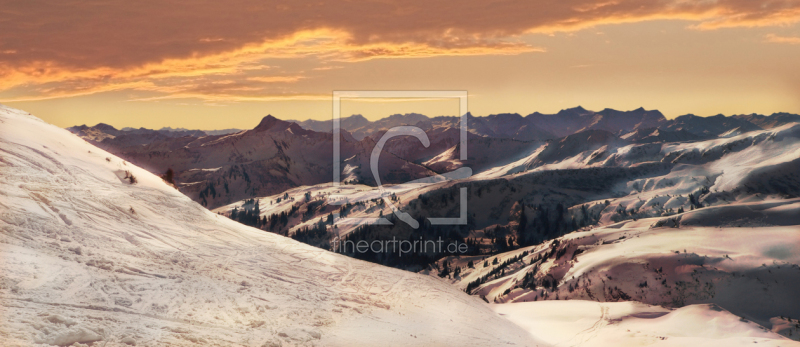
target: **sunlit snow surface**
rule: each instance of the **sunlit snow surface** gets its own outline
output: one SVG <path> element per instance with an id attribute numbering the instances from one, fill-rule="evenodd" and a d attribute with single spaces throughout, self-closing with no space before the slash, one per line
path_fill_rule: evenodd
<path id="1" fill-rule="evenodd" d="M 457 345 L 462 346 L 533 345 L 536 341 L 523 330 L 493 312 L 484 302 L 436 279 L 351 259 L 245 226 L 208 211 L 151 174 L 97 148 L 74 135 L 20 111 L 4 107 L 0 109 L 0 319 L 0 339 L 3 346 L 43 344 L 67 345 L 78 342 L 109 346 L 131 343 L 138 345 L 285 345 Z M 139 180 L 134 186 L 124 179 L 126 169 Z"/>
<path id="2" fill-rule="evenodd" d="M 458 277 L 445 280 L 460 288 L 491 272 L 495 267 L 511 259 L 520 259 L 506 267 L 500 276 L 491 278 L 471 292 L 492 302 L 495 310 L 529 330 L 536 337 L 560 346 L 601 346 L 630 345 L 699 346 L 733 346 L 767 342 L 779 346 L 800 346 L 775 332 L 798 338 L 797 320 L 800 316 L 800 265 L 800 228 L 796 226 L 750 227 L 652 227 L 659 219 L 651 219 L 623 222 L 606 227 L 566 235 L 552 242 L 520 249 L 495 256 L 449 257 L 440 261 L 465 269 Z M 775 218 L 787 211 L 796 216 L 800 209 L 797 199 L 778 203 L 743 204 L 738 207 L 774 212 L 766 215 Z M 733 205 L 685 213 L 684 218 L 707 224 L 723 219 L 727 213 L 737 212 Z M 525 288 L 523 284 L 528 273 L 539 279 L 558 280 L 558 288 Z M 608 310 L 628 313 L 609 316 Z M 474 263 L 474 269 L 465 266 L 470 261 Z M 783 317 L 795 318 L 789 324 Z M 656 306 L 626 301 L 631 300 Z"/>
<path id="3" fill-rule="evenodd" d="M 714 305 L 693 305 L 671 310 L 660 307 L 631 302 L 600 303 L 591 301 L 570 300 L 568 301 L 547 301 L 493 305 L 494 309 L 500 314 L 530 331 L 535 336 L 554 346 L 694 346 L 793 346 L 799 343 L 784 339 L 758 325 L 744 320 Z"/>

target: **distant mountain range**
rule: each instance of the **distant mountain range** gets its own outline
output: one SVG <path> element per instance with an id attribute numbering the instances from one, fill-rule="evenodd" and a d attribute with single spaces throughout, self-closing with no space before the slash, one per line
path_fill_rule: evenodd
<path id="1" fill-rule="evenodd" d="M 511 172 L 534 169 L 585 153 L 592 156 L 580 160 L 589 164 L 605 160 L 611 150 L 633 143 L 658 143 L 695 141 L 719 137 L 729 137 L 752 131 L 774 128 L 792 122 L 800 122 L 800 116 L 792 114 L 750 115 L 700 117 L 688 114 L 668 121 L 660 111 L 640 109 L 629 111 L 607 109 L 595 113 L 578 106 L 551 114 L 534 113 L 524 116 L 509 113 L 477 117 L 467 114 L 469 127 L 468 160 L 459 161 L 460 117 L 430 117 L 414 113 L 394 115 L 372 122 L 358 114 L 342 119 L 341 176 L 344 182 L 371 184 L 375 182 L 369 167 L 369 158 L 374 145 L 389 128 L 404 125 L 414 125 L 424 129 L 430 140 L 430 146 L 426 148 L 414 137 L 395 137 L 386 143 L 380 163 L 380 175 L 384 183 L 399 183 L 468 166 L 476 173 L 509 166 Z M 180 191 L 211 208 L 249 197 L 271 195 L 294 187 L 330 182 L 333 178 L 331 121 L 284 121 L 268 115 L 255 128 L 248 130 L 231 129 L 214 131 L 163 128 L 158 130 L 125 128 L 121 131 L 103 123 L 90 127 L 83 125 L 67 129 L 99 147 L 157 174 L 173 168 Z"/>
<path id="2" fill-rule="evenodd" d="M 582 131 L 591 130 L 604 130 L 615 133 L 635 130 L 641 128 L 655 127 L 666 122 L 666 118 L 658 111 L 648 111 L 641 108 L 631 111 L 619 111 L 608 109 L 598 112 L 589 111 L 579 107 L 563 110 L 555 114 L 533 113 L 524 117 L 516 113 L 495 114 L 484 117 L 475 117 L 468 113 L 468 126 L 471 133 L 481 136 L 500 138 L 508 138 L 525 141 L 554 139 Z M 425 129 L 440 127 L 459 127 L 461 118 L 443 116 L 431 118 L 420 114 L 410 113 L 408 114 L 397 114 L 372 122 L 360 115 L 355 115 L 340 119 L 341 128 L 347 130 L 357 139 L 400 125 L 415 125 Z M 307 120 L 296 122 L 305 129 L 323 132 L 329 132 L 332 128 L 332 121 Z"/>
<path id="3" fill-rule="evenodd" d="M 241 129 L 231 128 L 227 129 L 215 130 L 192 130 L 185 128 L 179 128 L 163 127 L 156 131 L 163 132 L 177 133 L 188 132 L 202 132 L 208 135 L 222 135 L 239 132 L 243 130 Z M 141 130 L 149 130 L 144 128 L 138 128 L 126 127 L 121 129 L 121 131 L 125 131 L 127 132 Z"/>
<path id="4" fill-rule="evenodd" d="M 100 123 L 91 127 L 85 125 L 75 126 L 67 128 L 70 132 L 80 135 L 85 138 L 90 138 L 96 140 L 102 140 L 106 138 L 112 138 L 120 136 L 136 135 L 137 136 L 145 135 L 153 138 L 164 137 L 174 137 L 193 136 L 197 137 L 209 135 L 222 135 L 239 132 L 242 129 L 205 130 L 191 130 L 184 128 L 176 128 L 166 127 L 156 130 L 141 128 L 126 127 L 119 130 L 110 125 L 104 123 Z"/>
<path id="5" fill-rule="evenodd" d="M 701 117 L 689 114 L 668 120 L 657 110 L 646 110 L 642 108 L 630 111 L 620 111 L 608 108 L 598 112 L 587 110 L 579 106 L 559 111 L 554 114 L 545 114 L 537 112 L 524 116 L 514 113 L 495 114 L 484 117 L 475 117 L 468 113 L 468 121 L 469 131 L 475 135 L 529 141 L 554 139 L 589 130 L 604 130 L 620 136 L 630 132 L 653 128 L 670 131 L 683 131 L 700 136 L 717 136 L 738 128 L 742 132 L 764 129 L 769 129 L 793 122 L 800 122 L 800 115 L 779 112 L 769 116 L 755 114 L 747 115 Z M 405 125 L 415 125 L 427 130 L 438 127 L 458 127 L 461 120 L 457 117 L 429 117 L 415 113 L 397 114 L 375 121 L 370 121 L 361 115 L 354 115 L 340 119 L 341 127 L 351 133 L 357 140 L 396 126 Z M 305 129 L 321 132 L 331 132 L 333 121 L 306 120 L 304 121 L 293 121 Z"/>
<path id="6" fill-rule="evenodd" d="M 179 189 L 188 196 L 206 206 L 212 207 L 253 196 L 267 195 L 301 185 L 316 184 L 332 181 L 333 173 L 332 134 L 303 129 L 298 124 L 267 116 L 253 129 L 225 135 L 210 135 L 197 131 L 163 131 L 147 130 L 119 131 L 103 123 L 91 128 L 82 126 L 67 129 L 100 147 L 156 174 L 163 174 L 169 169 L 173 169 Z M 342 175 L 343 180 L 350 182 L 374 183 L 371 174 L 361 175 L 361 168 L 368 172 L 370 153 L 376 142 L 369 137 L 358 142 L 345 132 L 341 144 L 342 167 L 348 168 L 348 172 Z M 395 156 L 383 156 L 381 160 L 380 171 L 387 183 L 402 182 L 434 174 L 429 169 Z"/>

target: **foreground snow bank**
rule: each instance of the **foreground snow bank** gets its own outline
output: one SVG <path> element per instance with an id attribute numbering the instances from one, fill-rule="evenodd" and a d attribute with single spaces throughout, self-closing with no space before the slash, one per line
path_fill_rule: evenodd
<path id="1" fill-rule="evenodd" d="M 41 344 L 68 345 L 75 343 L 113 345 L 242 345 L 265 346 L 306 345 L 347 346 L 370 345 L 535 345 L 528 333 L 493 312 L 485 303 L 433 278 L 379 266 L 347 258 L 233 222 L 204 209 L 155 176 L 26 113 L 0 106 L 0 315 L 0 338 L 4 346 Z"/>
<path id="2" fill-rule="evenodd" d="M 677 346 L 754 346 L 781 346 L 800 345 L 771 332 L 756 324 L 743 320 L 713 304 L 687 306 L 673 310 L 632 302 L 599 303 L 591 301 L 571 300 L 567 301 L 545 301 L 492 305 L 496 312 L 530 331 L 532 335 L 554 346 Z"/>
<path id="3" fill-rule="evenodd" d="M 750 203 L 740 203 L 691 211 L 677 216 L 627 221 L 586 231 L 571 233 L 545 244 L 524 248 L 494 256 L 450 257 L 440 260 L 439 266 L 448 261 L 450 268 L 461 267 L 459 276 L 445 279 L 450 283 L 496 303 L 515 303 L 548 300 L 588 300 L 604 302 L 633 301 L 673 308 L 699 304 L 713 304 L 736 315 L 792 339 L 800 339 L 800 298 L 797 293 L 800 286 L 800 198 Z"/>

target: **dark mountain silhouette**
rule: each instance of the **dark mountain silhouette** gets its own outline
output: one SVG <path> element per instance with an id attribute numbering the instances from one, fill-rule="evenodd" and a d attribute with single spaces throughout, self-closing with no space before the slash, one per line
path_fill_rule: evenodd
<path id="1" fill-rule="evenodd" d="M 734 115 L 733 118 L 749 122 L 764 129 L 770 129 L 784 125 L 789 123 L 800 122 L 800 115 L 782 112 L 780 113 L 773 113 L 772 115 L 768 116 L 758 114 L 740 115 Z"/>
<path id="2" fill-rule="evenodd" d="M 655 127 L 667 121 L 663 114 L 657 110 L 649 111 L 642 108 L 631 111 L 619 111 L 611 109 L 605 109 L 599 112 L 590 111 L 579 106 L 575 108 L 562 110 L 553 115 L 544 114 L 536 112 L 525 117 L 539 127 L 561 137 L 588 130 L 603 130 L 617 134 L 624 133 L 642 128 Z"/>
<path id="3" fill-rule="evenodd" d="M 760 127 L 750 122 L 732 117 L 726 117 L 720 114 L 709 117 L 701 117 L 691 114 L 680 116 L 661 125 L 657 128 L 664 130 L 671 131 L 678 131 L 683 130 L 699 136 L 712 137 L 718 136 L 730 131 L 735 130 L 742 132 L 747 132 L 761 129 Z"/>

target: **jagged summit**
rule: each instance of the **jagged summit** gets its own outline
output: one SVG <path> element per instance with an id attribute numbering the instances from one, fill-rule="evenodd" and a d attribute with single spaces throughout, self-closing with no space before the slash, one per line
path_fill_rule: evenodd
<path id="1" fill-rule="evenodd" d="M 497 114 L 492 114 L 488 116 L 487 117 L 487 118 L 506 119 L 519 119 L 524 118 L 518 113 L 499 113 Z"/>
<path id="2" fill-rule="evenodd" d="M 587 130 L 598 129 L 608 131 L 612 133 L 619 134 L 642 128 L 655 127 L 667 121 L 663 114 L 657 110 L 647 111 L 643 107 L 630 111 L 620 111 L 610 108 L 606 108 L 598 112 L 587 110 L 581 106 L 564 109 L 555 114 L 545 114 L 537 112 L 525 116 L 535 125 L 553 134 L 557 137 L 561 137 Z"/>
<path id="3" fill-rule="evenodd" d="M 367 118 L 360 114 L 353 114 L 353 115 L 346 117 L 341 118 L 344 120 L 345 119 L 352 121 L 368 121 Z"/>
<path id="4" fill-rule="evenodd" d="M 287 121 L 281 120 L 275 117 L 270 114 L 264 117 L 261 121 L 252 131 L 257 132 L 268 132 L 272 133 L 277 132 L 288 131 L 294 134 L 301 135 L 309 134 L 310 133 L 314 133 L 314 131 L 308 130 L 305 129 L 296 123 Z"/>
<path id="5" fill-rule="evenodd" d="M 281 123 L 289 123 L 278 119 L 270 114 L 270 115 L 265 116 L 260 122 L 253 130 L 257 132 L 260 132 L 269 130 Z"/>
<path id="6" fill-rule="evenodd" d="M 566 112 L 582 113 L 587 112 L 591 112 L 586 109 L 579 105 L 579 106 L 571 108 L 563 109 L 559 111 L 559 113 Z"/>
<path id="7" fill-rule="evenodd" d="M 671 131 L 676 131 L 683 130 L 698 135 L 708 137 L 714 137 L 738 128 L 740 132 L 745 132 L 758 130 L 762 130 L 762 128 L 746 120 L 740 119 L 736 117 L 727 117 L 721 114 L 708 117 L 702 117 L 692 114 L 685 114 L 658 126 L 659 129 Z"/>
<path id="8" fill-rule="evenodd" d="M 389 116 L 389 117 L 373 122 L 379 124 L 385 124 L 388 126 L 395 126 L 400 124 L 407 125 L 414 124 L 421 121 L 428 120 L 430 119 L 426 116 L 418 113 L 408 113 L 404 114 L 394 114 Z"/>
<path id="9" fill-rule="evenodd" d="M 94 128 L 103 129 L 113 130 L 117 130 L 116 128 L 108 124 L 104 123 L 98 123 L 98 124 L 94 126 Z"/>
<path id="10" fill-rule="evenodd" d="M 748 115 L 735 115 L 732 117 L 752 123 L 764 129 L 770 129 L 794 122 L 800 122 L 800 115 L 784 112 L 780 112 L 778 113 L 774 113 L 768 116 L 753 113 Z"/>

